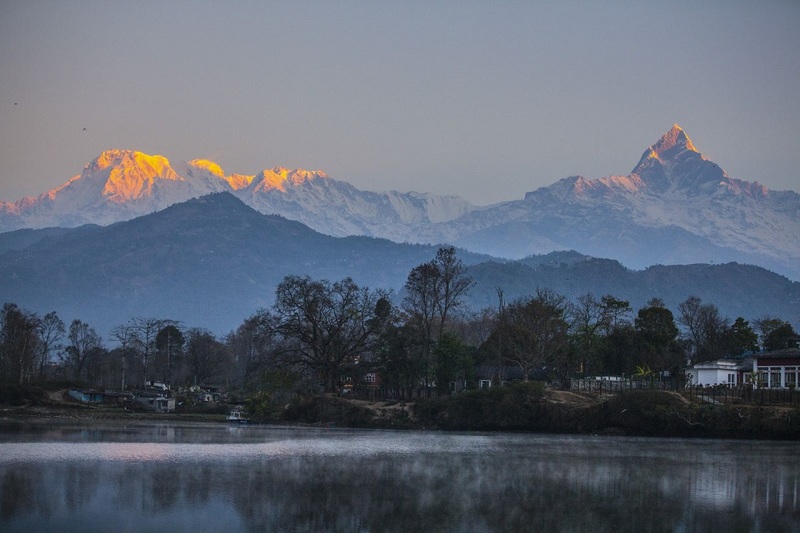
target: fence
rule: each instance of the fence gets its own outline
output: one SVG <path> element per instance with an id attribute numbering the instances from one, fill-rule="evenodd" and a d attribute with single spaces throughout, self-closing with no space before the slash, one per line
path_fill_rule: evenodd
<path id="1" fill-rule="evenodd" d="M 615 393 L 633 390 L 663 390 L 680 391 L 684 390 L 685 385 L 685 381 L 674 379 L 665 379 L 654 377 L 652 378 L 636 379 L 632 378 L 616 379 L 599 379 L 593 378 L 571 379 L 569 385 L 569 389 L 573 391 L 577 391 L 603 393 Z"/>
<path id="2" fill-rule="evenodd" d="M 685 390 L 685 394 L 691 398 L 697 398 L 707 402 L 723 404 L 734 403 L 763 404 L 774 404 L 800 406 L 800 394 L 793 388 L 780 389 L 776 388 L 754 388 L 750 386 L 734 387 L 718 386 L 716 387 L 690 387 Z"/>
<path id="3" fill-rule="evenodd" d="M 696 398 L 706 402 L 722 404 L 735 403 L 789 405 L 800 406 L 800 392 L 792 388 L 781 389 L 775 388 L 754 388 L 748 385 L 737 387 L 720 386 L 710 387 L 686 387 L 686 381 L 676 379 L 666 380 L 657 378 L 649 379 L 636 379 L 632 378 L 607 380 L 590 379 L 571 379 L 570 384 L 570 390 L 577 391 L 600 393 L 616 393 L 633 390 L 667 390 L 680 392 L 690 398 Z"/>

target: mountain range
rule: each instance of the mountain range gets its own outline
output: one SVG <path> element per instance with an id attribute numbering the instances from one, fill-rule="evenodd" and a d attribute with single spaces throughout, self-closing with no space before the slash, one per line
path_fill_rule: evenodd
<path id="1" fill-rule="evenodd" d="M 792 191 L 772 191 L 757 183 L 731 178 L 719 166 L 702 155 L 677 123 L 644 153 L 629 175 L 589 179 L 576 175 L 527 193 L 523 199 L 478 207 L 456 196 L 441 196 L 412 192 L 373 192 L 359 190 L 348 183 L 328 177 L 324 172 L 275 167 L 254 175 L 226 174 L 217 163 L 200 159 L 172 165 L 166 158 L 128 150 L 106 150 L 66 183 L 38 196 L 0 204 L 0 232 L 23 228 L 74 227 L 87 223 L 105 225 L 161 210 L 173 204 L 212 193 L 228 191 L 262 214 L 277 214 L 331 236 L 363 235 L 419 244 L 450 243 L 476 253 L 511 259 L 572 249 L 591 256 L 612 258 L 631 268 L 641 269 L 656 264 L 721 263 L 733 261 L 758 265 L 798 280 L 800 273 L 800 194 Z"/>
<path id="2" fill-rule="evenodd" d="M 360 285 L 389 290 L 398 300 L 410 269 L 435 257 L 436 246 L 398 243 L 371 237 L 331 237 L 280 216 L 260 214 L 226 191 L 183 202 L 157 212 L 107 226 L 87 225 L 70 229 L 19 230 L 0 234 L 0 302 L 14 302 L 23 308 L 42 314 L 55 310 L 66 322 L 79 317 L 103 334 L 133 317 L 169 318 L 224 334 L 235 328 L 259 308 L 272 304 L 276 285 L 288 274 L 335 280 L 350 276 Z M 458 254 L 476 283 L 467 300 L 472 309 L 497 306 L 496 288 L 503 288 L 507 301 L 534 293 L 538 287 L 554 290 L 573 300 L 586 292 L 628 300 L 635 309 L 644 306 L 651 297 L 660 297 L 672 309 L 693 294 L 717 306 L 728 317 L 775 315 L 791 321 L 800 317 L 800 284 L 762 268 L 734 263 L 721 265 L 654 266 L 642 271 L 629 270 L 615 260 L 593 258 L 574 252 L 557 252 L 516 261 L 501 260 L 460 250 Z"/>

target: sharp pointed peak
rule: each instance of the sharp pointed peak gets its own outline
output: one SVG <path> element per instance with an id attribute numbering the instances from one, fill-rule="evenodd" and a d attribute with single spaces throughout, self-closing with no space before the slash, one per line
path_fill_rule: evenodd
<path id="1" fill-rule="evenodd" d="M 683 149 L 699 153 L 686 133 L 677 123 L 674 123 L 670 130 L 663 135 L 655 144 L 650 147 L 650 150 L 660 156 L 662 153 L 675 148 Z"/>

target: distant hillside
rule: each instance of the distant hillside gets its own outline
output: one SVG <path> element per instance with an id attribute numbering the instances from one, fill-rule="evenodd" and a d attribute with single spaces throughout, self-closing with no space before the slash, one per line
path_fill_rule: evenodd
<path id="1" fill-rule="evenodd" d="M 469 267 L 469 273 L 477 282 L 469 300 L 475 307 L 498 306 L 496 288 L 503 288 L 505 301 L 530 294 L 539 287 L 551 289 L 573 300 L 589 291 L 599 298 L 608 294 L 630 302 L 634 310 L 643 307 L 653 296 L 663 299 L 667 307 L 676 312 L 678 304 L 691 296 L 698 296 L 705 302 L 715 304 L 723 314 L 732 319 L 741 316 L 749 320 L 760 316 L 773 315 L 800 325 L 800 284 L 760 267 L 731 263 L 719 265 L 696 264 L 692 265 L 653 266 L 641 271 L 627 269 L 615 260 L 593 258 L 574 252 L 557 252 L 539 256 L 531 256 L 516 262 L 485 262 Z"/>
<path id="2" fill-rule="evenodd" d="M 84 226 L 70 230 L 5 236 L 7 251 L 0 258 L 0 298 L 41 313 L 56 309 L 63 319 L 82 318 L 103 333 L 134 316 L 168 317 L 223 333 L 231 330 L 260 307 L 271 305 L 276 285 L 290 273 L 334 280 L 350 276 L 363 286 L 400 290 L 411 268 L 434 257 L 437 247 L 394 243 L 386 240 L 364 237 L 335 238 L 318 233 L 299 223 L 277 216 L 261 215 L 228 193 L 218 193 L 175 205 L 160 212 L 107 226 Z M 35 242 L 21 250 L 11 250 L 24 236 Z M 464 262 L 484 260 L 485 256 L 462 254 Z"/>
<path id="3" fill-rule="evenodd" d="M 262 215 L 228 193 L 218 193 L 181 203 L 159 212 L 107 226 L 84 226 L 69 230 L 44 230 L 0 235 L 0 299 L 40 313 L 56 310 L 65 322 L 77 317 L 88 322 L 104 336 L 116 325 L 136 316 L 170 318 L 221 333 L 229 332 L 260 307 L 271 305 L 276 285 L 288 274 L 336 280 L 349 276 L 362 286 L 392 290 L 398 299 L 410 269 L 435 257 L 436 246 L 403 244 L 370 237 L 333 238 L 279 216 Z M 731 318 L 774 314 L 793 321 L 800 317 L 800 284 L 760 268 L 733 264 L 655 267 L 639 272 L 627 269 L 614 260 L 596 259 L 573 252 L 562 252 L 510 262 L 461 251 L 457 252 L 477 282 L 469 298 L 474 309 L 497 305 L 496 288 L 503 288 L 506 300 L 535 292 L 537 287 L 549 288 L 573 298 L 590 291 L 599 297 L 606 294 L 629 300 L 636 308 L 654 296 L 662 297 L 671 308 L 692 294 L 714 303 Z"/>

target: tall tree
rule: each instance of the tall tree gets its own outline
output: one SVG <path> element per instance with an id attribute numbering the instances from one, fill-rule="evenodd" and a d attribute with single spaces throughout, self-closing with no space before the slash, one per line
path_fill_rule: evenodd
<path id="1" fill-rule="evenodd" d="M 179 372 L 181 363 L 185 341 L 183 333 L 178 327 L 176 323 L 168 323 L 159 330 L 156 336 L 155 343 L 157 358 L 157 366 L 159 367 L 161 378 L 165 383 L 172 383 L 173 378 L 177 375 L 176 368 Z"/>
<path id="2" fill-rule="evenodd" d="M 763 315 L 758 317 L 753 321 L 755 329 L 759 337 L 759 340 L 762 350 L 767 350 L 767 340 L 773 331 L 786 323 L 783 320 L 775 316 L 769 315 Z"/>
<path id="3" fill-rule="evenodd" d="M 568 336 L 567 308 L 566 299 L 562 296 L 549 291 L 539 290 L 534 297 L 516 300 L 505 306 L 499 320 L 496 335 L 502 336 L 503 358 L 518 365 L 526 382 L 532 371 L 547 365 L 557 367 L 564 370 Z"/>
<path id="4" fill-rule="evenodd" d="M 326 280 L 315 281 L 308 277 L 287 276 L 279 285 L 276 291 L 276 299 L 273 309 L 278 321 L 278 330 L 283 337 L 292 341 L 286 352 L 295 362 L 314 372 L 327 392 L 334 392 L 337 388 L 341 370 L 344 365 L 352 363 L 369 353 L 380 323 L 375 320 L 377 303 L 384 297 L 384 293 L 360 287 L 349 278 L 333 283 Z"/>
<path id="5" fill-rule="evenodd" d="M 131 354 L 134 334 L 134 328 L 131 322 L 119 325 L 114 327 L 111 333 L 112 338 L 116 340 L 120 343 L 120 349 L 114 352 L 120 357 L 120 372 L 121 390 L 125 392 L 127 383 L 126 381 L 128 370 L 128 360 Z"/>
<path id="6" fill-rule="evenodd" d="M 449 389 L 449 384 L 459 378 L 468 378 L 472 373 L 472 360 L 468 348 L 458 336 L 452 332 L 446 332 L 441 335 L 436 344 L 435 350 L 435 356 L 437 364 L 436 371 L 436 382 L 439 393 L 446 393 Z"/>
<path id="7" fill-rule="evenodd" d="M 669 370 L 676 370 L 685 364 L 684 355 L 677 342 L 679 331 L 675 323 L 673 313 L 664 306 L 660 299 L 652 299 L 646 307 L 640 309 L 634 322 L 634 326 L 638 336 L 639 354 L 639 360 L 635 366 L 649 367 L 656 371 Z M 630 373 L 632 369 L 628 367 L 626 372 Z"/>
<path id="8" fill-rule="evenodd" d="M 765 350 L 777 350 L 789 348 L 796 345 L 798 338 L 798 336 L 789 322 L 784 322 L 779 326 L 773 329 L 772 329 L 765 340 Z"/>
<path id="9" fill-rule="evenodd" d="M 412 269 L 404 286 L 405 294 L 402 307 L 419 330 L 423 339 L 423 356 L 425 363 L 425 386 L 429 388 L 433 377 L 432 373 L 435 366 L 432 360 L 433 345 L 442 333 L 453 313 L 464 305 L 464 296 L 474 284 L 473 279 L 466 275 L 466 269 L 461 260 L 456 257 L 455 247 L 440 247 L 435 258 Z"/>
<path id="10" fill-rule="evenodd" d="M 200 328 L 192 328 L 187 332 L 186 353 L 189 382 L 195 385 L 206 383 L 223 375 L 230 360 L 226 346 L 208 331 Z"/>
<path id="11" fill-rule="evenodd" d="M 38 323 L 38 334 L 39 340 L 38 347 L 39 375 L 40 379 L 44 378 L 44 369 L 48 362 L 50 362 L 53 351 L 58 350 L 61 346 L 60 342 L 64 337 L 66 333 L 65 323 L 58 317 L 55 310 L 46 314 Z"/>
<path id="12" fill-rule="evenodd" d="M 264 386 L 274 388 L 285 382 L 285 378 L 292 370 L 290 365 L 284 365 L 279 356 L 281 339 L 278 329 L 278 319 L 269 309 L 260 309 L 255 313 L 247 318 L 236 330 L 227 336 L 226 343 L 230 351 L 234 368 L 231 376 L 232 382 L 256 390 L 262 390 Z M 265 383 L 273 381 L 276 377 L 280 383 Z"/>
<path id="13" fill-rule="evenodd" d="M 725 354 L 721 340 L 729 324 L 728 320 L 720 315 L 718 308 L 712 304 L 703 304 L 699 297 L 693 296 L 679 304 L 679 321 L 686 329 L 686 337 L 689 346 L 690 363 L 694 363 L 721 357 Z"/>
<path id="14" fill-rule="evenodd" d="M 67 363 L 72 369 L 74 380 L 80 380 L 86 363 L 87 359 L 94 350 L 102 346 L 102 342 L 100 337 L 92 327 L 78 319 L 74 319 L 69 327 L 68 340 L 69 344 L 66 349 Z"/>
<path id="15" fill-rule="evenodd" d="M 748 321 L 741 317 L 737 317 L 733 324 L 725 331 L 725 343 L 728 354 L 735 357 L 740 356 L 748 352 L 754 352 L 758 350 L 758 336 L 750 326 Z"/>
<path id="16" fill-rule="evenodd" d="M 471 277 L 466 275 L 466 268 L 460 259 L 456 257 L 456 251 L 454 247 L 442 247 L 438 249 L 434 264 L 440 273 L 438 295 L 435 299 L 439 318 L 438 334 L 442 333 L 447 322 L 452 313 L 464 305 L 464 298 L 468 292 L 475 284 Z"/>
<path id="17" fill-rule="evenodd" d="M 612 317 L 610 305 L 618 306 L 619 304 L 611 304 L 613 299 L 606 297 L 598 301 L 590 291 L 589 293 L 579 296 L 572 308 L 573 324 L 573 338 L 577 349 L 579 361 L 579 371 L 583 373 L 589 372 L 590 363 L 596 359 L 596 353 L 602 340 L 600 333 L 606 331 L 610 328 Z"/>
<path id="18" fill-rule="evenodd" d="M 176 321 L 146 317 L 137 317 L 131 319 L 128 324 L 129 346 L 136 351 L 141 359 L 143 367 L 143 380 L 145 384 L 149 378 L 148 372 L 152 356 L 156 353 L 156 339 L 158 332 L 169 325 L 175 325 Z"/>
<path id="19" fill-rule="evenodd" d="M 433 262 L 428 262 L 420 265 L 412 269 L 405 284 L 405 296 L 403 300 L 403 308 L 408 315 L 410 325 L 416 329 L 421 340 L 422 358 L 424 365 L 424 384 L 426 389 L 430 387 L 433 377 L 432 373 L 434 366 L 432 360 L 432 348 L 436 338 L 437 313 L 438 309 L 436 301 L 438 296 L 440 272 Z"/>
<path id="20" fill-rule="evenodd" d="M 11 303 L 5 303 L 0 312 L 0 377 L 4 380 L 11 380 L 22 383 L 31 379 L 34 373 L 37 347 L 39 342 L 38 335 L 39 319 L 35 314 L 24 311 L 15 304 Z"/>

